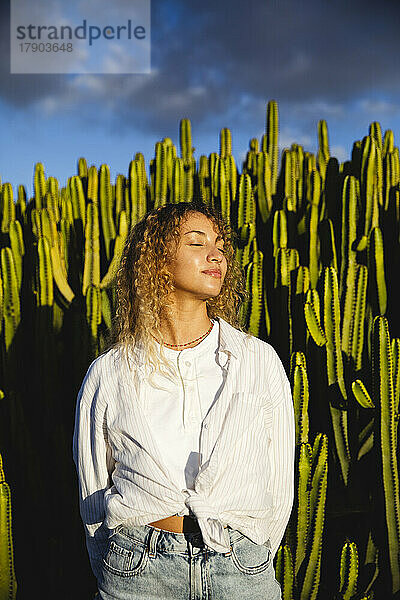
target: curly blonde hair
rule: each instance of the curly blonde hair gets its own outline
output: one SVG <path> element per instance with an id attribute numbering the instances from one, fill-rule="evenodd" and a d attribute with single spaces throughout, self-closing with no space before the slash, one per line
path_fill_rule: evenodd
<path id="1" fill-rule="evenodd" d="M 200 213 L 209 218 L 224 241 L 225 255 L 227 262 L 227 272 L 219 295 L 206 300 L 208 317 L 212 318 L 221 317 L 239 330 L 245 331 L 239 316 L 240 305 L 248 298 L 243 273 L 239 264 L 235 259 L 235 248 L 237 244 L 237 235 L 225 221 L 219 211 L 201 202 L 193 201 L 167 204 L 152 210 L 130 230 L 125 244 L 116 278 L 116 299 L 117 305 L 110 335 L 110 346 L 121 348 L 129 364 L 129 352 L 136 345 L 141 345 L 145 352 L 147 365 L 158 371 L 164 366 L 169 374 L 175 377 L 165 360 L 163 335 L 160 329 L 160 316 L 165 308 L 169 306 L 168 295 L 175 289 L 168 265 L 174 257 L 179 244 L 181 225 L 191 213 Z M 157 344 L 150 335 L 151 330 L 160 341 L 161 361 L 157 351 Z"/>

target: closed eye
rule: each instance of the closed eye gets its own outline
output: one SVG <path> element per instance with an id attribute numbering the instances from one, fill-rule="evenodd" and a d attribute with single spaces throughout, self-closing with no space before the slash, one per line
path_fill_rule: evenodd
<path id="1" fill-rule="evenodd" d="M 204 246 L 204 244 L 191 243 L 191 244 L 188 245 L 197 246 Z M 218 249 L 220 252 L 225 253 L 225 250 L 222 248 L 218 248 Z"/>

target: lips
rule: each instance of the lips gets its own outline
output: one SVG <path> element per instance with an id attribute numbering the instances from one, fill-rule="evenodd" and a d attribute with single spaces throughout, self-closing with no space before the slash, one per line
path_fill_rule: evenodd
<path id="1" fill-rule="evenodd" d="M 206 271 L 201 271 L 205 274 L 213 276 L 219 278 L 221 278 L 221 271 L 219 270 L 204 270 Z"/>

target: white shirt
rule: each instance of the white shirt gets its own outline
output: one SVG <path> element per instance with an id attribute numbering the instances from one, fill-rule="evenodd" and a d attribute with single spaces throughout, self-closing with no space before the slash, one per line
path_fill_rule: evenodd
<path id="1" fill-rule="evenodd" d="M 121 523 L 131 526 L 139 526 L 176 514 L 186 514 L 186 507 L 197 517 L 205 544 L 219 553 L 230 549 L 227 525 L 242 532 L 258 545 L 270 540 L 273 558 L 283 537 L 291 512 L 294 496 L 294 464 L 295 430 L 293 403 L 288 379 L 278 355 L 270 344 L 236 329 L 219 317 L 219 341 L 216 359 L 222 370 L 223 386 L 220 394 L 202 417 L 199 445 L 201 465 L 191 488 L 182 488 L 174 479 L 174 466 L 168 463 L 168 450 L 156 436 L 148 417 L 143 383 L 147 369 L 143 351 L 139 346 L 132 350 L 133 365 L 130 371 L 119 349 L 111 349 L 95 359 L 89 367 L 78 394 L 73 442 L 73 455 L 79 479 L 80 510 L 85 529 L 88 552 L 94 574 L 97 578 L 109 530 Z M 176 428 L 180 420 L 172 424 Z"/>
<path id="2" fill-rule="evenodd" d="M 164 347 L 164 352 L 168 361 L 176 370 L 177 377 L 175 383 L 158 373 L 153 383 L 145 377 L 141 385 L 140 395 L 146 417 L 158 444 L 163 449 L 163 457 L 171 479 L 180 490 L 194 489 L 194 480 L 198 473 L 201 461 L 200 452 L 200 438 L 203 419 L 212 404 L 219 396 L 224 385 L 223 370 L 218 363 L 219 322 L 216 320 L 209 335 L 196 346 L 179 351 Z M 185 506 L 178 514 L 189 515 L 189 509 Z"/>

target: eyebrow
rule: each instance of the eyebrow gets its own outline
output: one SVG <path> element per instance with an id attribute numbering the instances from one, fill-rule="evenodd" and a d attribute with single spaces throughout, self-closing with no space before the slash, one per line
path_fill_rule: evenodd
<path id="1" fill-rule="evenodd" d="M 192 231 L 185 232 L 185 234 L 184 235 L 192 233 L 196 233 L 202 235 L 204 237 L 206 236 L 205 232 L 198 230 L 190 230 Z M 223 236 L 218 235 L 216 239 L 216 241 L 220 240 L 224 241 L 222 237 Z"/>

